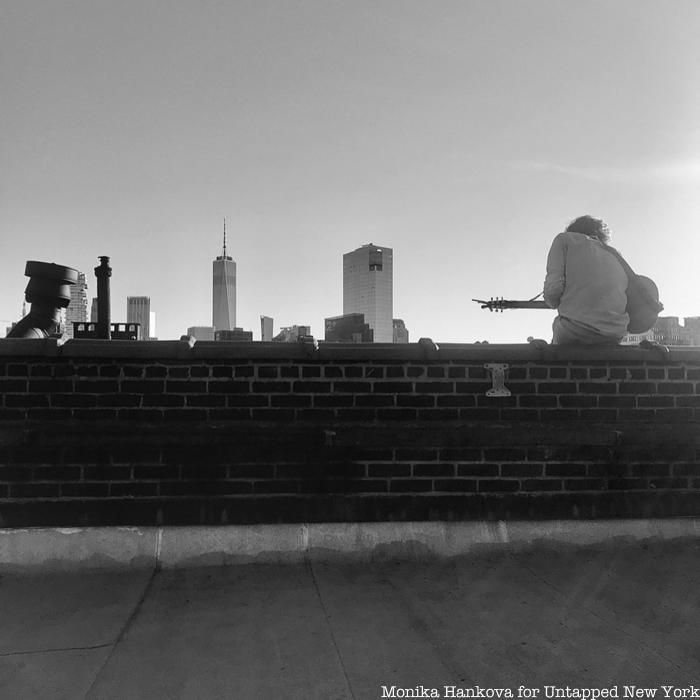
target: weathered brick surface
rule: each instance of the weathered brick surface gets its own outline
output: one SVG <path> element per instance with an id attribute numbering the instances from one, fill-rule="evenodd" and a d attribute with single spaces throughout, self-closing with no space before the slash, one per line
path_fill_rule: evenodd
<path id="1" fill-rule="evenodd" d="M 633 348 L 591 352 L 548 349 L 542 353 L 528 346 L 452 346 L 429 354 L 417 346 L 322 347 L 317 354 L 296 346 L 167 343 L 151 344 L 75 342 L 59 347 L 27 341 L 0 341 L 0 526 L 209 523 L 421 519 L 580 518 L 697 515 L 700 502 L 700 352 L 675 350 L 665 358 Z M 492 398 L 487 362 L 507 362 L 506 384 L 512 395 Z"/>

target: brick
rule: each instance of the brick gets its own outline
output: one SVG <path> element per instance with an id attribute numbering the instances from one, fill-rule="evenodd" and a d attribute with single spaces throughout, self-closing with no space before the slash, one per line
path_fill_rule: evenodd
<path id="1" fill-rule="evenodd" d="M 619 385 L 619 393 L 624 394 L 634 394 L 638 395 L 645 394 L 653 394 L 656 390 L 656 385 L 652 382 L 621 382 Z"/>
<path id="2" fill-rule="evenodd" d="M 434 490 L 437 492 L 475 492 L 477 489 L 477 481 L 474 479 L 436 479 L 434 485 Z"/>
<path id="3" fill-rule="evenodd" d="M 257 381 L 252 383 L 252 391 L 258 393 L 287 393 L 291 391 L 291 382 L 273 381 Z"/>
<path id="4" fill-rule="evenodd" d="M 417 416 L 418 421 L 440 421 L 444 422 L 449 421 L 454 421 L 459 419 L 459 409 L 448 409 L 444 408 L 442 409 L 418 409 Z"/>
<path id="5" fill-rule="evenodd" d="M 355 396 L 355 405 L 359 407 L 383 407 L 394 406 L 395 400 L 394 395 L 370 395 L 366 396 L 360 395 Z"/>
<path id="6" fill-rule="evenodd" d="M 52 484 L 44 483 L 28 483 L 20 484 L 16 483 L 9 486 L 8 491 L 10 498 L 30 499 L 39 498 L 58 498 L 60 491 L 60 485 L 57 483 Z"/>
<path id="7" fill-rule="evenodd" d="M 239 365 L 234 367 L 234 378 L 252 378 L 255 374 L 255 367 L 251 365 Z"/>
<path id="8" fill-rule="evenodd" d="M 162 366 L 150 366 L 145 368 L 145 378 L 165 378 L 168 373 L 166 367 Z"/>
<path id="9" fill-rule="evenodd" d="M 143 378 L 145 372 L 145 368 L 141 367 L 133 366 L 124 366 L 122 369 L 123 375 L 125 378 L 138 379 Z"/>
<path id="10" fill-rule="evenodd" d="M 544 491 L 548 492 L 555 491 L 561 491 L 563 485 L 561 480 L 555 479 L 525 479 L 521 481 L 521 486 L 522 490 L 531 492 Z"/>
<path id="11" fill-rule="evenodd" d="M 331 383 L 323 381 L 314 382 L 312 381 L 297 381 L 292 384 L 293 391 L 296 393 L 329 393 L 331 390 Z"/>
<path id="12" fill-rule="evenodd" d="M 221 393 L 232 394 L 236 393 L 241 394 L 246 394 L 251 392 L 251 386 L 250 382 L 242 380 L 233 380 L 231 381 L 213 381 L 209 383 L 209 393 Z"/>
<path id="13" fill-rule="evenodd" d="M 523 477 L 538 477 L 543 475 L 543 465 L 536 463 L 505 463 L 501 465 L 501 475 L 506 478 Z"/>
<path id="14" fill-rule="evenodd" d="M 433 482 L 429 479 L 410 479 L 394 478 L 389 483 L 389 491 L 393 493 L 401 492 L 408 493 L 433 491 Z"/>
<path id="15" fill-rule="evenodd" d="M 442 407 L 474 407 L 476 404 L 476 396 L 465 394 L 457 394 L 455 395 L 441 395 L 437 396 L 437 406 Z"/>
<path id="16" fill-rule="evenodd" d="M 443 447 L 439 449 L 439 459 L 446 461 L 470 461 L 481 462 L 483 456 L 480 448 L 468 447 Z"/>
<path id="17" fill-rule="evenodd" d="M 321 376 L 321 367 L 318 365 L 307 365 L 302 368 L 302 377 L 307 378 L 316 378 Z"/>
<path id="18" fill-rule="evenodd" d="M 457 381 L 455 384 L 455 389 L 457 393 L 483 395 L 492 388 L 492 383 L 480 382 L 461 382 Z"/>
<path id="19" fill-rule="evenodd" d="M 164 392 L 165 382 L 161 380 L 141 380 L 137 381 L 133 380 L 124 380 L 121 384 L 120 390 L 124 393 L 149 394 L 160 394 Z"/>
<path id="20" fill-rule="evenodd" d="M 598 396 L 598 404 L 600 408 L 632 408 L 636 406 L 637 402 L 637 397 L 631 396 Z"/>
<path id="21" fill-rule="evenodd" d="M 519 481 L 506 479 L 478 479 L 478 492 L 513 492 L 519 490 Z"/>
<path id="22" fill-rule="evenodd" d="M 542 382 L 537 387 L 538 392 L 542 394 L 573 394 L 577 392 L 577 383 L 573 382 Z"/>
<path id="23" fill-rule="evenodd" d="M 168 368 L 167 375 L 168 379 L 188 379 L 190 376 L 190 368 L 185 366 L 181 366 L 173 367 L 172 366 Z"/>
<path id="24" fill-rule="evenodd" d="M 596 407 L 598 402 L 598 397 L 589 395 L 561 395 L 559 398 L 559 403 L 562 408 L 587 408 Z"/>
<path id="25" fill-rule="evenodd" d="M 432 395 L 420 395 L 400 394 L 395 397 L 397 407 L 418 408 L 428 408 L 433 407 L 436 405 L 436 396 Z M 445 397 L 437 397 L 438 398 L 447 398 Z"/>
<path id="26" fill-rule="evenodd" d="M 53 367 L 49 365 L 35 365 L 30 368 L 30 376 L 35 377 L 49 377 L 53 376 Z"/>
<path id="27" fill-rule="evenodd" d="M 526 450 L 523 448 L 484 448 L 484 459 L 487 461 L 522 461 L 526 459 Z"/>
<path id="28" fill-rule="evenodd" d="M 364 371 L 363 367 L 359 366 L 349 366 L 345 367 L 344 366 L 343 375 L 346 378 L 360 378 L 364 376 Z"/>
<path id="29" fill-rule="evenodd" d="M 411 466 L 407 464 L 402 464 L 391 463 L 387 464 L 368 464 L 367 473 L 369 477 L 409 477 L 411 474 Z"/>
<path id="30" fill-rule="evenodd" d="M 459 409 L 459 416 L 461 420 L 470 421 L 470 420 L 489 421 L 495 421 L 499 419 L 500 413 L 498 409 L 476 408 L 474 409 L 468 408 Z"/>
<path id="31" fill-rule="evenodd" d="M 18 376 L 27 376 L 29 373 L 29 369 L 28 365 L 24 364 L 8 364 L 6 370 L 7 375 L 15 377 Z"/>
<path id="32" fill-rule="evenodd" d="M 154 482 L 149 483 L 139 482 L 130 482 L 118 483 L 108 484 L 109 490 L 108 495 L 112 497 L 153 497 L 159 494 L 159 484 Z"/>
<path id="33" fill-rule="evenodd" d="M 695 389 L 694 384 L 689 382 L 676 382 L 672 383 L 668 382 L 660 382 L 657 386 L 658 393 L 663 394 L 682 395 L 695 394 Z"/>
<path id="34" fill-rule="evenodd" d="M 196 422 L 204 422 L 208 419 L 207 410 L 203 409 L 187 408 L 169 408 L 163 411 L 163 420 L 166 422 L 176 422 L 180 421 L 189 423 Z"/>
<path id="35" fill-rule="evenodd" d="M 427 367 L 427 376 L 430 378 L 445 378 L 445 368 L 439 366 Z"/>
<path id="36" fill-rule="evenodd" d="M 386 378 L 404 378 L 406 375 L 405 368 L 402 366 L 389 366 L 386 370 Z"/>
<path id="37" fill-rule="evenodd" d="M 580 464 L 569 462 L 563 462 L 559 463 L 549 463 L 545 464 L 545 475 L 550 477 L 553 476 L 560 476 L 564 477 L 579 476 L 583 477 L 587 474 L 586 464 Z"/>
<path id="38" fill-rule="evenodd" d="M 312 402 L 311 396 L 305 395 L 273 395 L 271 398 L 271 407 L 281 407 L 286 408 L 290 407 L 305 408 L 310 407 Z"/>
<path id="39" fill-rule="evenodd" d="M 68 407 L 91 408 L 97 406 L 97 395 L 71 394 L 56 394 L 51 397 L 51 405 L 58 407 Z M 41 396 L 45 403 L 40 405 L 46 405 L 47 396 Z"/>
<path id="40" fill-rule="evenodd" d="M 385 375 L 385 368 L 378 366 L 368 366 L 364 368 L 364 378 L 383 379 Z"/>
<path id="41" fill-rule="evenodd" d="M 233 378 L 234 374 L 234 368 L 230 366 L 215 366 L 211 368 L 211 376 L 218 379 L 225 378 Z M 241 371 L 241 373 L 237 375 L 238 377 L 253 376 L 254 373 L 252 368 L 249 368 L 250 372 L 249 373 Z"/>
<path id="42" fill-rule="evenodd" d="M 558 400 L 556 396 L 528 395 L 521 395 L 517 397 L 518 406 L 522 408 L 556 408 L 558 405 Z"/>
<path id="43" fill-rule="evenodd" d="M 248 420 L 252 420 L 252 416 L 251 409 L 245 408 L 228 408 L 224 409 L 212 408 L 209 411 L 209 416 L 210 420 L 230 420 L 235 421 Z"/>
<path id="44" fill-rule="evenodd" d="M 600 490 L 605 489 L 606 485 L 605 479 L 585 478 L 579 479 L 564 479 L 564 489 L 568 491 L 581 491 Z"/>
<path id="45" fill-rule="evenodd" d="M 270 397 L 265 395 L 251 395 L 247 394 L 237 395 L 235 394 L 226 396 L 226 405 L 229 407 L 268 407 L 270 404 Z"/>
<path id="46" fill-rule="evenodd" d="M 74 408 L 72 411 L 72 416 L 75 420 L 82 421 L 113 421 L 117 419 L 117 412 L 115 409 L 101 408 Z"/>
<path id="47" fill-rule="evenodd" d="M 350 394 L 346 395 L 313 396 L 313 406 L 319 408 L 328 408 L 349 407 L 354 404 L 354 397 Z"/>
<path id="48" fill-rule="evenodd" d="M 17 408 L 21 407 L 26 408 L 45 407 L 49 407 L 49 400 L 48 396 L 41 394 L 30 395 L 26 394 L 9 394 L 5 396 L 5 406 L 8 408 Z"/>
<path id="49" fill-rule="evenodd" d="M 141 406 L 142 396 L 138 394 L 104 394 L 104 395 L 95 395 L 95 405 L 99 407 L 135 408 Z"/>
<path id="50" fill-rule="evenodd" d="M 282 366 L 280 369 L 280 378 L 298 378 L 300 373 L 300 368 L 297 366 Z M 325 368 L 326 376 L 341 376 L 340 368 Z M 329 375 L 328 372 L 330 370 L 334 370 L 338 373 L 333 375 L 334 374 Z"/>
<path id="51" fill-rule="evenodd" d="M 381 408 L 376 410 L 376 416 L 378 420 L 391 421 L 414 421 L 416 418 L 416 410 L 409 408 L 389 408 L 383 409 Z"/>
<path id="52" fill-rule="evenodd" d="M 192 380 L 187 381 L 169 380 L 165 384 L 165 392 L 170 393 L 193 394 L 207 393 L 208 383 L 209 382 Z"/>
<path id="53" fill-rule="evenodd" d="M 421 377 L 426 375 L 426 367 L 413 365 L 407 366 L 406 376 L 410 378 L 414 378 Z"/>
<path id="54" fill-rule="evenodd" d="M 26 386 L 26 390 L 32 393 L 65 393 L 72 392 L 73 388 L 73 383 L 71 380 L 59 379 L 53 379 L 49 380 L 41 379 L 30 379 Z"/>
<path id="55" fill-rule="evenodd" d="M 212 368 L 202 365 L 197 365 L 190 367 L 189 373 L 191 378 L 207 378 L 211 376 Z"/>
<path id="56" fill-rule="evenodd" d="M 412 448 L 397 448 L 395 452 L 395 459 L 399 462 L 409 461 L 414 462 L 421 462 L 434 461 L 438 460 L 438 456 L 439 452 L 437 448 L 425 448 L 416 447 Z"/>
<path id="57" fill-rule="evenodd" d="M 200 395 L 194 394 L 196 395 L 189 395 L 185 397 L 185 405 L 188 407 L 197 407 L 201 408 L 212 407 L 222 407 L 226 405 L 227 401 L 227 397 L 222 394 L 218 394 L 214 395 L 210 394 Z M 233 396 L 229 396 L 228 399 L 234 399 L 239 397 Z"/>
<path id="58" fill-rule="evenodd" d="M 294 421 L 295 414 L 293 409 L 273 408 L 269 409 L 261 408 L 254 408 L 252 411 L 252 416 L 254 420 L 290 422 Z"/>
<path id="59" fill-rule="evenodd" d="M 279 376 L 279 368 L 276 366 L 259 366 L 257 369 L 257 374 L 258 378 L 263 379 L 277 379 Z"/>
<path id="60" fill-rule="evenodd" d="M 60 485 L 60 495 L 63 497 L 105 497 L 109 495 L 109 484 L 105 483 L 64 483 Z"/>
<path id="61" fill-rule="evenodd" d="M 457 476 L 464 477 L 471 476 L 475 477 L 480 476 L 488 476 L 497 477 L 499 474 L 499 465 L 494 463 L 479 463 L 467 464 L 461 463 L 457 465 Z"/>
<path id="62" fill-rule="evenodd" d="M 434 394 L 441 393 L 454 393 L 455 389 L 455 382 L 416 382 L 415 387 L 416 393 L 430 393 Z"/>
<path id="63" fill-rule="evenodd" d="M 436 463 L 424 463 L 414 464 L 412 468 L 412 475 L 415 477 L 423 477 L 454 476 L 455 472 L 455 464 L 434 462 Z"/>
<path id="64" fill-rule="evenodd" d="M 141 404 L 145 407 L 184 407 L 185 403 L 185 397 L 180 395 L 166 394 L 162 394 L 158 395 L 145 395 Z"/>

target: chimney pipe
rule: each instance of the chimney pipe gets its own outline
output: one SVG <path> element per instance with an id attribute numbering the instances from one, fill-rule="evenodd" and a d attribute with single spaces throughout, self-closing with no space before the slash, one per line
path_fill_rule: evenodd
<path id="1" fill-rule="evenodd" d="M 111 340 L 111 314 L 110 285 L 109 278 L 111 277 L 112 269 L 109 265 L 109 256 L 99 256 L 100 266 L 93 268 L 97 279 L 97 338 L 102 339 Z"/>

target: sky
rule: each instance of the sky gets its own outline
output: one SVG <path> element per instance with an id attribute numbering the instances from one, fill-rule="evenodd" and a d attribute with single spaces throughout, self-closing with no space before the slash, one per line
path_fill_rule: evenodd
<path id="1" fill-rule="evenodd" d="M 700 1 L 691 0 L 0 0 L 0 330 L 21 316 L 27 259 L 54 262 L 86 272 L 89 298 L 97 294 L 93 270 L 102 254 L 111 257 L 112 321 L 125 321 L 127 295 L 150 295 L 159 339 L 179 338 L 190 325 L 211 325 L 212 259 L 221 254 L 223 219 L 227 221 L 227 251 L 237 263 L 237 324 L 260 338 L 260 315 L 272 316 L 276 327 L 308 324 L 316 338 L 323 338 L 323 318 L 342 314 L 342 254 L 371 242 L 394 250 L 394 317 L 404 319 L 413 342 L 424 336 L 443 343 L 523 343 L 528 336 L 550 338 L 554 312 L 548 310 L 487 312 L 471 301 L 473 297 L 528 299 L 541 292 L 550 241 L 575 217 L 587 213 L 607 220 L 616 246 L 636 271 L 657 281 L 666 316 L 700 316 Z"/>

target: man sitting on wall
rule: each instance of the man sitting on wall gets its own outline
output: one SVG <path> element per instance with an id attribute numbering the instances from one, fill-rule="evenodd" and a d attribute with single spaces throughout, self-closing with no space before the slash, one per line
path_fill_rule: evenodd
<path id="1" fill-rule="evenodd" d="M 555 237 L 548 254 L 544 292 L 544 300 L 551 308 L 557 309 L 558 314 L 553 323 L 553 344 L 617 345 L 626 334 L 629 318 L 626 311 L 628 276 L 617 258 L 604 248 L 604 244 L 609 244 L 611 237 L 608 227 L 602 220 L 586 215 L 573 220 L 564 231 Z"/>

